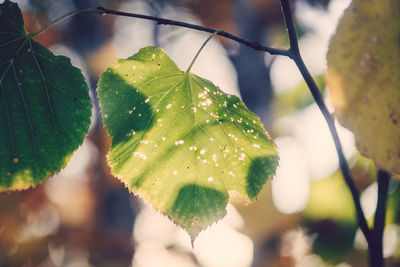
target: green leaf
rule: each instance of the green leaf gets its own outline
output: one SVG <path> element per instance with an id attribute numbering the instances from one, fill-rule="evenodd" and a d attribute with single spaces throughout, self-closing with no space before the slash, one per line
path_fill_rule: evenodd
<path id="1" fill-rule="evenodd" d="M 229 197 L 228 190 L 238 191 L 245 199 L 252 199 L 257 196 L 268 177 L 274 174 L 277 166 L 278 157 L 274 143 L 269 138 L 257 116 L 250 112 L 236 96 L 226 95 L 209 81 L 192 74 L 181 71 L 171 59 L 160 48 L 146 47 L 130 58 L 118 60 L 116 65 L 106 70 L 101 76 L 98 88 L 98 94 L 104 123 L 112 140 L 112 146 L 107 158 L 114 174 L 119 178 L 134 192 L 150 202 L 154 208 L 165 214 L 188 232 L 193 240 L 200 231 L 226 215 L 226 207 Z"/>
<path id="2" fill-rule="evenodd" d="M 90 124 L 91 102 L 88 93 L 88 88 L 80 70 L 72 66 L 68 58 L 61 56 L 55 56 L 47 49 L 35 41 L 24 30 L 21 11 L 16 4 L 6 0 L 0 7 L 0 153 L 0 191 L 25 189 L 40 183 L 50 175 L 55 174 L 63 168 L 72 154 L 82 142 Z"/>
<path id="3" fill-rule="evenodd" d="M 305 221 L 304 226 L 308 235 L 313 237 L 312 248 L 312 253 L 321 257 L 324 261 L 330 265 L 323 265 L 326 266 L 338 266 L 341 262 L 345 262 L 349 259 L 349 255 L 354 252 L 354 240 L 358 227 L 358 226 L 355 222 L 345 221 L 347 222 L 334 220 L 327 218 L 329 219 L 325 219 Z"/>
<path id="4" fill-rule="evenodd" d="M 342 177 L 340 170 L 336 170 L 330 177 L 312 182 L 308 205 L 304 211 L 304 215 L 309 219 L 320 220 L 329 219 L 335 221 L 350 223 L 355 221 L 355 213 L 354 206 L 348 204 L 352 202 L 352 197 Z"/>
<path id="5" fill-rule="evenodd" d="M 280 95 L 276 96 L 274 107 L 274 112 L 276 117 L 280 117 L 287 114 L 290 114 L 298 110 L 304 109 L 315 102 L 312 96 L 309 91 L 309 89 L 305 81 L 303 79 L 296 87 L 291 90 Z M 323 94 L 325 85 L 324 82 L 324 77 L 321 75 L 317 75 L 312 77 L 316 83 L 316 84 L 319 89 L 321 94 Z"/>

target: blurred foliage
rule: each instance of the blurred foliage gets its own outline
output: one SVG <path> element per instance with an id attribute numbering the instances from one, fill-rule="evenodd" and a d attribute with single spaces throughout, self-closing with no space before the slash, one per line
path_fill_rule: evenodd
<path id="1" fill-rule="evenodd" d="M 306 218 L 322 220 L 328 219 L 347 223 L 355 221 L 355 210 L 352 204 L 352 197 L 342 177 L 340 170 L 336 170 L 330 177 L 316 181 L 312 183 L 311 190 L 309 198 L 309 202 L 303 213 L 306 217 Z"/>
<path id="2" fill-rule="evenodd" d="M 275 117 L 280 117 L 287 114 L 292 113 L 295 111 L 301 110 L 305 108 L 314 102 L 313 98 L 311 94 L 305 81 L 303 79 L 296 87 L 291 90 L 280 95 L 276 96 L 274 104 Z M 323 94 L 325 90 L 325 86 L 324 79 L 323 75 L 317 75 L 313 77 L 321 93 Z"/>
<path id="3" fill-rule="evenodd" d="M 312 251 L 323 258 L 327 262 L 333 264 L 338 264 L 347 261 L 349 256 L 353 252 L 354 254 L 354 248 L 353 243 L 356 231 L 358 227 L 355 222 L 346 222 L 329 219 L 325 219 L 321 220 L 317 220 L 305 221 L 305 226 L 309 235 L 314 238 Z"/>
<path id="4" fill-rule="evenodd" d="M 319 255 L 327 262 L 333 264 L 338 264 L 342 262 L 351 262 L 352 258 L 362 256 L 366 256 L 354 247 L 355 235 L 358 228 L 356 221 L 354 206 L 350 192 L 343 180 L 340 170 L 337 170 L 329 177 L 312 182 L 309 202 L 305 210 L 302 212 L 304 216 L 304 226 L 309 234 L 313 239 L 313 253 Z M 361 190 L 362 195 L 368 187 L 376 186 L 376 168 L 372 160 L 366 158 L 357 153 L 349 161 L 352 173 L 357 187 Z M 389 187 L 386 221 L 387 226 L 400 223 L 400 183 L 396 180 L 392 180 Z M 400 248 L 397 243 L 396 251 L 395 255 L 400 253 Z M 368 219 L 370 225 L 373 223 L 374 215 Z M 392 263 L 387 266 L 397 266 Z"/>
<path id="5" fill-rule="evenodd" d="M 362 190 L 366 188 L 374 182 L 376 181 L 377 177 L 377 169 L 373 161 L 372 160 L 362 156 L 359 152 L 356 152 L 349 160 L 349 164 L 354 181 L 358 189 Z"/>
<path id="6" fill-rule="evenodd" d="M 387 225 L 392 224 L 400 224 L 400 182 L 396 180 L 392 180 L 389 186 L 389 191 L 388 204 L 387 202 L 388 208 L 386 222 Z"/>
<path id="7" fill-rule="evenodd" d="M 289 38 L 288 38 L 286 26 L 282 24 L 276 24 L 278 25 L 274 25 L 269 29 L 269 33 L 268 37 L 269 41 L 272 45 L 272 46 L 277 47 L 288 48 L 290 45 Z M 300 39 L 308 32 L 307 28 L 303 27 L 303 25 L 295 22 L 296 32 L 299 39 Z"/>
<path id="8" fill-rule="evenodd" d="M 332 0 L 306 0 L 306 2 L 313 6 L 327 8 L 327 7 L 331 1 Z"/>
<path id="9" fill-rule="evenodd" d="M 318 180 L 312 183 L 309 202 L 306 208 L 303 212 L 305 220 L 305 226 L 309 234 L 314 238 L 313 247 L 313 253 L 319 255 L 326 261 L 332 264 L 338 264 L 342 262 L 346 262 L 351 254 L 356 252 L 353 245 L 356 232 L 358 226 L 356 222 L 355 211 L 351 195 L 343 179 L 340 168 L 329 177 Z M 350 160 L 351 171 L 359 189 L 368 187 L 376 178 L 376 171 L 372 161 L 356 154 Z"/>

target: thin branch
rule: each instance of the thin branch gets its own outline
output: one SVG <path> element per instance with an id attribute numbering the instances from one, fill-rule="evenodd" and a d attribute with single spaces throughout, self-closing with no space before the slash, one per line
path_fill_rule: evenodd
<path id="1" fill-rule="evenodd" d="M 368 244 L 369 254 L 370 266 L 376 267 L 380 267 L 384 266 L 383 249 L 383 238 L 385 222 L 386 214 L 386 204 L 390 178 L 390 174 L 385 170 L 379 169 L 377 174 L 378 192 L 378 197 L 376 211 L 375 210 L 374 226 L 372 232 L 374 236 L 376 241 Z"/>
<path id="2" fill-rule="evenodd" d="M 298 44 L 298 40 L 294 23 L 294 19 L 293 18 L 292 13 L 289 2 L 286 0 L 281 1 L 281 7 L 283 15 L 284 15 L 284 19 L 288 33 L 289 37 L 290 46 L 289 50 L 292 52 L 291 59 L 293 55 L 296 54 L 300 55 L 299 45 Z"/>
<path id="3" fill-rule="evenodd" d="M 387 197 L 390 178 L 390 174 L 384 170 L 380 169 L 378 172 L 377 182 L 378 184 L 378 199 L 377 204 L 374 221 L 374 226 L 373 230 L 376 237 L 379 237 L 379 242 L 382 243 L 382 238 L 385 224 L 386 210 L 386 203 Z"/>
<path id="4" fill-rule="evenodd" d="M 237 36 L 225 31 L 201 26 L 180 21 L 156 17 L 152 16 L 120 11 L 109 9 L 102 7 L 96 7 L 98 8 L 81 9 L 68 13 L 57 19 L 46 26 L 37 32 L 30 35 L 33 37 L 40 34 L 57 23 L 71 16 L 82 13 L 95 13 L 103 15 L 107 14 L 121 16 L 137 18 L 154 21 L 158 24 L 165 25 L 170 25 L 182 27 L 205 32 L 212 33 L 218 32 L 217 35 L 227 38 L 242 44 L 253 49 L 266 52 L 272 55 L 278 55 L 289 56 L 289 51 L 284 49 L 278 49 L 262 45 L 259 42 L 247 40 Z"/>
<path id="5" fill-rule="evenodd" d="M 327 108 L 325 104 L 322 96 L 316 84 L 304 63 L 300 53 L 294 22 L 289 2 L 288 0 L 281 0 L 281 5 L 285 20 L 288 32 L 290 43 L 290 53 L 289 57 L 292 58 L 300 71 L 310 90 L 314 99 L 325 119 L 335 144 L 339 160 L 339 164 L 345 181 L 351 192 L 353 200 L 355 205 L 358 223 L 358 224 L 368 243 L 376 241 L 369 228 L 360 203 L 359 192 L 354 183 L 348 164 L 344 155 L 342 147 L 335 125 L 334 120 Z"/>
<path id="6" fill-rule="evenodd" d="M 98 7 L 97 10 L 102 12 L 102 14 L 108 14 L 122 16 L 130 17 L 139 18 L 147 20 L 155 21 L 159 24 L 166 25 L 172 25 L 191 29 L 205 32 L 212 33 L 218 31 L 217 35 L 230 39 L 249 47 L 259 51 L 267 52 L 272 55 L 280 55 L 289 56 L 288 50 L 278 49 L 262 45 L 257 42 L 244 39 L 232 34 L 228 32 L 206 27 L 174 20 L 167 19 L 151 16 L 133 13 L 125 12 L 118 11 L 109 9 L 102 7 Z"/>

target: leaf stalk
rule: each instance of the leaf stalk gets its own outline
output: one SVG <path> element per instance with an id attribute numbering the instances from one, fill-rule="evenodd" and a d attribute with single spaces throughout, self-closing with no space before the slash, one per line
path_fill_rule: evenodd
<path id="1" fill-rule="evenodd" d="M 189 66 L 186 71 L 186 73 L 189 73 L 194 63 L 197 59 L 203 49 L 210 40 L 220 32 L 222 31 L 220 30 L 216 30 L 215 32 L 208 37 L 197 52 L 195 56 Z"/>
<path id="2" fill-rule="evenodd" d="M 68 13 L 58 18 L 47 25 L 38 31 L 29 35 L 32 37 L 34 37 L 42 33 L 51 27 L 65 19 L 78 14 L 85 13 L 97 13 L 102 14 L 102 11 L 97 8 L 90 8 L 86 9 L 81 9 L 74 11 Z"/>

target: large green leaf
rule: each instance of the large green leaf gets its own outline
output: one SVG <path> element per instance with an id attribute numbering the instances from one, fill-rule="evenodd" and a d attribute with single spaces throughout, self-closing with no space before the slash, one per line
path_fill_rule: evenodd
<path id="1" fill-rule="evenodd" d="M 153 207 L 170 217 L 173 221 L 187 230 L 193 240 L 201 230 L 223 217 L 226 213 L 226 207 L 229 197 L 228 190 L 238 191 L 245 199 L 252 199 L 257 196 L 268 177 L 275 173 L 278 158 L 275 146 L 266 133 L 258 117 L 248 110 L 238 97 L 225 94 L 210 82 L 195 75 L 181 71 L 169 57 L 160 48 L 146 47 L 133 56 L 119 61 L 101 75 L 98 92 L 104 123 L 112 140 L 112 145 L 108 157 L 114 175 L 118 176 L 133 192 L 140 195 L 151 203 Z"/>
<path id="2" fill-rule="evenodd" d="M 91 104 L 87 86 L 80 70 L 72 66 L 68 58 L 61 56 L 55 56 L 47 49 L 35 41 L 24 31 L 22 15 L 16 3 L 5 1 L 0 7 L 0 153 L 0 191 L 24 189 L 36 185 L 65 166 L 70 156 L 82 142 L 90 124 Z"/>

